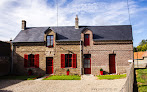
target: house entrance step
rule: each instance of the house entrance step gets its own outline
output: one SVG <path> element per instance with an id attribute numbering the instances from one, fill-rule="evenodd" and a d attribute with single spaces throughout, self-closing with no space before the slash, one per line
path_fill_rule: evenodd
<path id="1" fill-rule="evenodd" d="M 81 80 L 96 80 L 97 78 L 93 75 L 89 74 L 87 75 L 83 75 L 81 76 Z"/>

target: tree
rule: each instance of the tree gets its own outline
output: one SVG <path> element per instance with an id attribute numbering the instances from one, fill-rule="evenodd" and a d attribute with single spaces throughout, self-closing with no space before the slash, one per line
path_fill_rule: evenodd
<path id="1" fill-rule="evenodd" d="M 142 46 L 146 44 L 147 44 L 147 40 L 145 40 L 143 39 L 140 43 L 139 45 Z"/>
<path id="2" fill-rule="evenodd" d="M 133 51 L 136 52 L 137 52 L 137 48 L 135 47 L 133 47 Z"/>
<path id="3" fill-rule="evenodd" d="M 146 44 L 142 46 L 142 51 L 146 51 L 147 49 L 147 44 Z"/>
<path id="4" fill-rule="evenodd" d="M 140 46 L 137 46 L 137 51 L 142 51 L 142 46 L 138 45 Z"/>
<path id="5" fill-rule="evenodd" d="M 145 40 L 143 39 L 137 47 L 133 47 L 133 51 L 135 52 L 136 51 L 147 51 L 147 40 Z"/>

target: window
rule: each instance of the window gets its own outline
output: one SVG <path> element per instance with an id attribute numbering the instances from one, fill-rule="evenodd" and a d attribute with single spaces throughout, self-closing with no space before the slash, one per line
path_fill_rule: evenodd
<path id="1" fill-rule="evenodd" d="M 77 61 L 76 58 L 76 54 L 61 54 L 61 68 L 69 67 L 76 68 L 77 64 L 76 66 Z"/>
<path id="2" fill-rule="evenodd" d="M 26 53 L 24 56 L 24 67 L 27 68 L 32 67 L 39 68 L 39 54 L 34 54 L 36 55 L 31 54 L 27 55 Z"/>
<path id="3" fill-rule="evenodd" d="M 28 55 L 28 67 L 34 67 L 34 56 L 35 55 L 32 54 Z"/>
<path id="4" fill-rule="evenodd" d="M 53 35 L 48 35 L 47 38 L 47 47 L 53 47 L 54 43 L 53 45 L 54 42 L 53 41 Z"/>
<path id="5" fill-rule="evenodd" d="M 89 46 L 90 44 L 90 38 L 89 34 L 84 34 L 84 44 L 85 46 Z"/>
<path id="6" fill-rule="evenodd" d="M 65 54 L 65 67 L 72 67 L 72 54 Z"/>
<path id="7" fill-rule="evenodd" d="M 91 55 L 89 54 L 84 54 L 84 68 L 90 68 L 90 61 Z"/>

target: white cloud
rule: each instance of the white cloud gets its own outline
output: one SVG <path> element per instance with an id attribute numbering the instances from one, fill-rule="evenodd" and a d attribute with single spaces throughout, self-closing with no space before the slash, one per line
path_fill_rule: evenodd
<path id="1" fill-rule="evenodd" d="M 23 20 L 23 19 L 27 21 L 27 25 L 28 27 L 37 26 L 35 27 L 44 26 L 56 26 L 57 24 L 57 13 L 55 4 L 48 2 L 50 1 L 44 0 L 1 0 L 0 5 L 0 40 L 8 40 L 15 37 L 21 29 L 21 20 Z M 98 0 L 95 3 L 95 0 L 73 0 L 72 2 L 68 2 L 69 1 L 67 0 L 58 0 L 59 2 L 59 26 L 63 26 L 74 25 L 74 19 L 76 14 L 78 14 L 79 15 L 80 25 L 110 25 L 129 24 L 128 17 L 127 5 L 125 0 L 124 1 L 114 2 L 109 2 Z M 146 8 L 138 8 L 137 4 L 133 1 L 129 1 L 130 6 L 131 14 L 134 15 L 138 12 L 146 10 Z M 68 5 L 64 5 L 67 1 Z M 56 2 L 56 0 L 53 1 Z"/>

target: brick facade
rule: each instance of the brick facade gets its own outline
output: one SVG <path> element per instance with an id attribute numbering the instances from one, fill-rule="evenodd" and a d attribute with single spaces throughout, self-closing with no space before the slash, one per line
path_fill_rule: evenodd
<path id="1" fill-rule="evenodd" d="M 66 74 L 66 70 L 69 69 L 71 75 L 77 74 L 78 75 L 84 74 L 84 70 L 83 65 L 84 60 L 83 58 L 84 54 L 91 54 L 91 74 L 95 75 L 99 75 L 99 71 L 102 67 L 104 71 L 109 73 L 109 54 L 116 54 L 115 58 L 116 66 L 116 73 L 125 73 L 129 65 L 128 60 L 133 60 L 133 46 L 132 41 L 98 41 L 93 41 L 92 32 L 92 31 L 88 30 L 88 29 L 81 33 L 81 36 L 82 44 L 81 46 L 79 41 L 69 42 L 71 41 L 62 42 L 58 42 L 54 40 L 54 46 L 55 47 L 51 48 L 46 47 L 46 35 L 53 35 L 55 40 L 56 38 L 56 33 L 50 30 L 44 36 L 45 43 L 15 43 L 14 46 L 14 72 L 17 74 L 22 75 L 27 74 L 28 69 L 31 69 L 29 68 L 24 68 L 24 54 L 39 54 L 39 68 L 30 68 L 32 69 L 34 74 L 38 75 L 42 74 L 42 75 L 46 73 L 46 57 L 53 57 L 53 74 L 58 75 Z M 77 54 L 77 68 L 61 68 L 61 54 Z M 90 46 L 85 46 L 83 45 L 84 41 L 84 34 L 90 34 Z M 80 46 L 81 48 L 81 53 L 80 50 Z M 80 57 L 80 53 L 81 55 L 81 60 Z M 80 64 L 80 60 L 82 61 Z M 79 71 L 82 70 L 81 72 Z"/>

